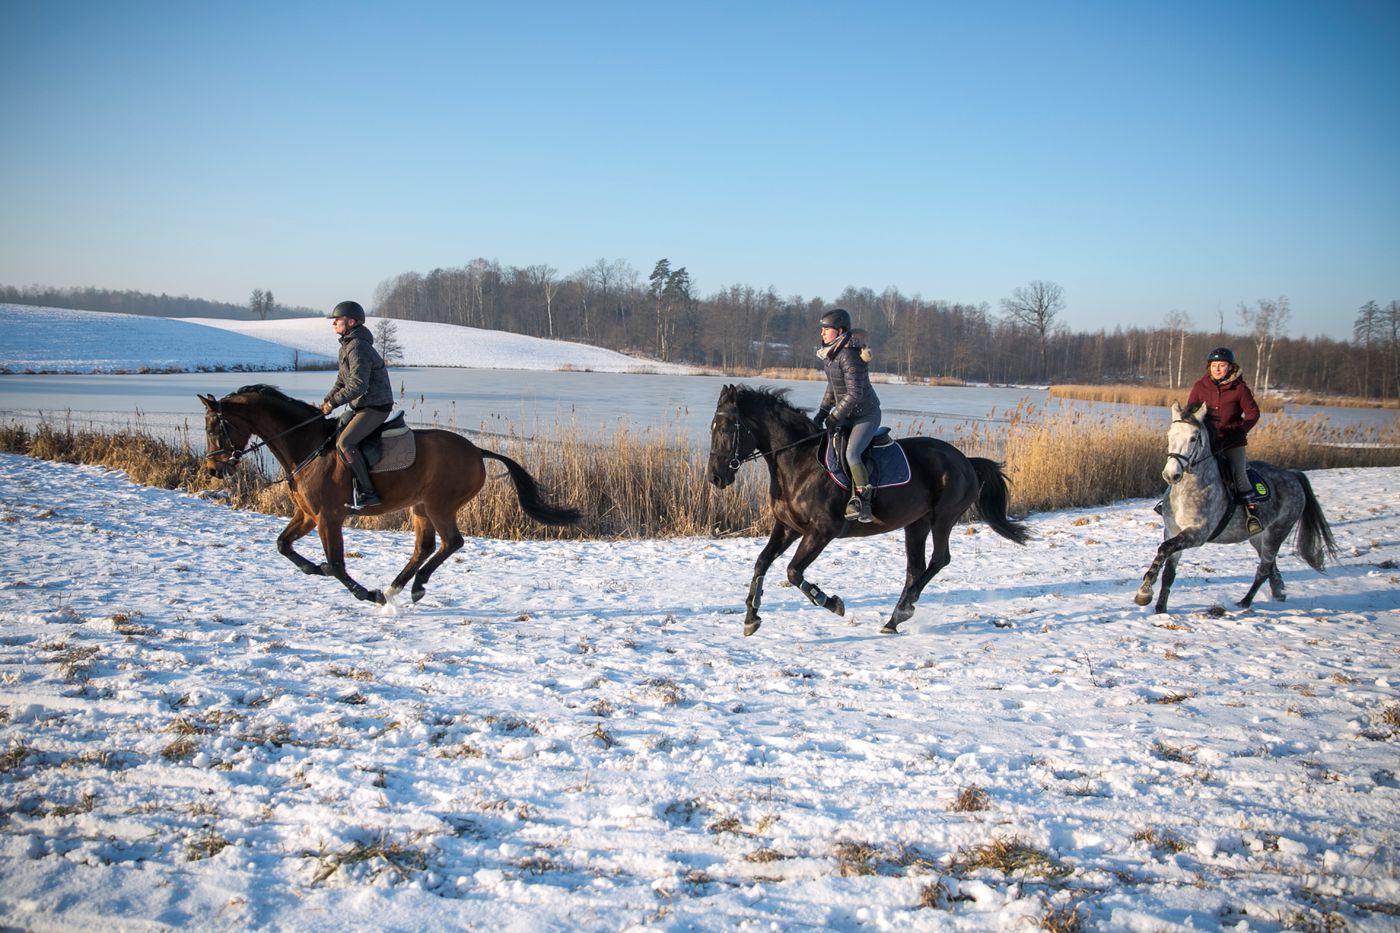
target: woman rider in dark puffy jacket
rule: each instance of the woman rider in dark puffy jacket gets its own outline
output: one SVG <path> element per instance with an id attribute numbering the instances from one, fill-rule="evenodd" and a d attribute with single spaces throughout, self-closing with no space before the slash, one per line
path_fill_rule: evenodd
<path id="1" fill-rule="evenodd" d="M 838 307 L 825 313 L 820 320 L 822 345 L 816 351 L 824 366 L 828 384 L 815 417 L 818 427 L 828 424 L 846 435 L 846 457 L 852 480 L 852 496 L 846 507 L 845 518 L 867 523 L 872 522 L 871 505 L 873 492 L 862 457 L 879 428 L 881 413 L 879 400 L 871 385 L 868 366 L 870 350 L 853 337 L 849 312 Z"/>
<path id="2" fill-rule="evenodd" d="M 337 438 L 337 451 L 354 475 L 356 487 L 350 506 L 357 510 L 378 505 L 380 501 L 359 447 L 360 443 L 385 421 L 392 410 L 393 400 L 392 387 L 384 362 L 374 346 L 373 335 L 365 325 L 366 315 L 361 305 L 353 301 L 344 301 L 336 305 L 330 316 L 339 339 L 338 376 L 332 388 L 325 397 L 321 409 L 327 414 L 340 405 L 348 404 L 354 413 Z"/>
<path id="3" fill-rule="evenodd" d="M 1207 357 L 1207 372 L 1192 386 L 1186 406 L 1188 410 L 1204 402 L 1223 452 L 1230 461 L 1237 496 L 1248 508 L 1247 522 L 1249 535 L 1256 534 L 1262 529 L 1254 512 L 1258 497 L 1247 477 L 1246 436 L 1258 421 L 1260 413 L 1251 391 L 1245 382 L 1232 350 L 1227 347 L 1217 347 Z"/>

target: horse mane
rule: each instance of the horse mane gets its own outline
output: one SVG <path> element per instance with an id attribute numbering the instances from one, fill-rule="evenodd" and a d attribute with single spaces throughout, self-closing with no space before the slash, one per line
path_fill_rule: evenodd
<path id="1" fill-rule="evenodd" d="M 747 412 L 761 412 L 769 414 L 793 432 L 811 433 L 813 428 L 810 416 L 803 410 L 792 404 L 787 397 L 790 391 L 786 388 L 754 387 L 743 385 L 735 385 L 737 407 Z"/>
<path id="2" fill-rule="evenodd" d="M 315 406 L 289 396 L 272 384 L 248 384 L 236 390 L 233 395 L 255 394 L 267 400 L 304 411 L 303 417 L 308 417 L 317 410 Z"/>

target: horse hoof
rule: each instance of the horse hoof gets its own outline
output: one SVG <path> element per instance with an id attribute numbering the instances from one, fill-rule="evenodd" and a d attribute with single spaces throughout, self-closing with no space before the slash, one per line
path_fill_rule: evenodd
<path id="1" fill-rule="evenodd" d="M 832 596 L 826 601 L 825 608 L 839 616 L 845 616 L 845 608 L 844 601 L 838 596 Z"/>
<path id="2" fill-rule="evenodd" d="M 307 564 L 300 568 L 304 575 L 327 575 L 323 565 Z"/>
<path id="3" fill-rule="evenodd" d="M 1242 609 L 1249 609 L 1252 605 L 1252 600 L 1244 600 L 1242 599 L 1235 604 Z"/>
<path id="4" fill-rule="evenodd" d="M 880 629 L 880 633 L 889 635 L 898 634 L 897 623 L 892 621 L 887 623 Z"/>
<path id="5" fill-rule="evenodd" d="M 745 637 L 753 635 L 754 633 L 758 631 L 761 625 L 761 620 L 756 618 L 745 622 L 744 633 L 743 633 Z"/>
<path id="6" fill-rule="evenodd" d="M 1146 606 L 1152 599 L 1150 591 L 1145 593 L 1140 591 L 1135 595 L 1134 602 L 1139 606 Z"/>
<path id="7" fill-rule="evenodd" d="M 416 603 L 424 597 L 426 592 L 425 589 L 418 588 L 411 591 L 411 602 Z"/>

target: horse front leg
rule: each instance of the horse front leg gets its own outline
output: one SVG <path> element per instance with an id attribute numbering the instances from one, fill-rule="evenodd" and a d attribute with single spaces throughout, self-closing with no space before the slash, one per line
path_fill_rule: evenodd
<path id="1" fill-rule="evenodd" d="M 788 564 L 787 573 L 788 580 L 815 605 L 826 609 L 840 616 L 844 616 L 845 609 L 844 601 L 838 596 L 833 595 L 829 596 L 818 586 L 807 581 L 804 576 L 805 570 L 834 537 L 830 532 L 823 531 L 804 535 L 793 560 Z"/>
<path id="2" fill-rule="evenodd" d="M 325 575 L 322 565 L 309 560 L 294 549 L 293 543 L 308 534 L 316 524 L 314 518 L 297 506 L 291 519 L 278 536 L 276 543 L 278 552 L 290 560 L 304 573 L 310 575 Z"/>
<path id="3" fill-rule="evenodd" d="M 774 526 L 767 543 L 756 560 L 747 598 L 745 602 L 746 612 L 744 623 L 744 635 L 749 636 L 755 633 L 761 625 L 761 619 L 758 612 L 761 601 L 765 576 L 773 561 L 785 551 L 798 536 L 794 532 L 778 521 Z"/>
<path id="4" fill-rule="evenodd" d="M 323 517 L 318 524 L 318 528 L 327 560 L 322 566 L 323 573 L 336 578 L 359 600 L 374 602 L 383 605 L 387 599 L 380 590 L 371 591 L 352 578 L 348 573 L 344 560 L 342 527 L 340 521 Z"/>
<path id="5" fill-rule="evenodd" d="M 1170 557 L 1189 546 L 1184 535 L 1180 533 L 1162 542 L 1153 561 L 1149 567 L 1135 596 L 1135 603 L 1140 606 L 1146 606 L 1152 599 L 1154 586 L 1164 566 Z M 1165 591 L 1159 601 L 1159 612 L 1165 610 Z M 1169 590 L 1169 582 L 1165 582 L 1163 587 Z"/>

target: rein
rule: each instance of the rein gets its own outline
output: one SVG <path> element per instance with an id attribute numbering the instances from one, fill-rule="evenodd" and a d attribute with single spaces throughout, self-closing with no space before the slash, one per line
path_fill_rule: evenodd
<path id="1" fill-rule="evenodd" d="M 737 471 L 744 463 L 781 452 L 801 445 L 813 439 L 824 435 L 826 431 L 817 431 L 785 445 L 766 451 L 759 449 L 756 444 L 753 452 L 741 458 L 736 455 L 730 457 L 726 465 L 732 470 Z M 736 411 L 733 420 L 733 430 L 734 438 L 732 450 L 737 451 L 741 445 L 740 432 L 750 430 L 743 424 Z"/>

